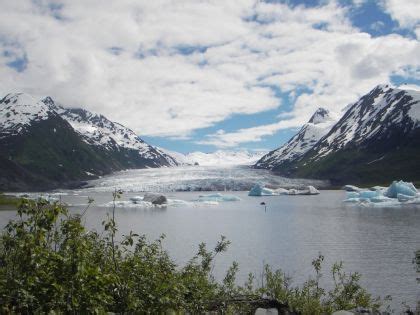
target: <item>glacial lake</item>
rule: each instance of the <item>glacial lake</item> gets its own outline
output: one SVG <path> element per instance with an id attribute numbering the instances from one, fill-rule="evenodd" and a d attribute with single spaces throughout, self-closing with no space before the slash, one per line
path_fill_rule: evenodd
<path id="1" fill-rule="evenodd" d="M 212 248 L 223 234 L 231 242 L 228 251 L 216 258 L 215 275 L 219 280 L 234 260 L 239 263 L 238 283 L 244 283 L 249 272 L 255 273 L 259 283 L 263 264 L 269 264 L 274 268 L 280 268 L 293 278 L 293 284 L 300 284 L 313 274 L 311 262 L 321 252 L 325 257 L 322 282 L 328 289 L 333 285 L 329 270 L 334 262 L 343 261 L 345 270 L 349 272 L 359 271 L 362 275 L 362 284 L 376 296 L 392 295 L 391 307 L 398 311 L 402 309 L 401 303 L 405 302 L 413 307 L 420 298 L 420 286 L 416 281 L 416 273 L 412 262 L 415 250 L 420 248 L 420 207 L 413 205 L 393 208 L 371 207 L 344 204 L 345 192 L 341 191 L 322 190 L 321 194 L 312 196 L 287 196 L 249 197 L 246 191 L 223 191 L 219 193 L 238 196 L 240 201 L 210 202 L 197 202 L 199 196 L 211 192 L 187 191 L 167 191 L 181 188 L 197 189 L 204 184 L 232 188 L 231 183 L 236 187 L 246 187 L 248 181 L 281 181 L 286 187 L 311 183 L 272 178 L 270 174 L 249 169 L 195 168 L 170 169 L 126 171 L 92 182 L 92 187 L 86 189 L 58 192 L 51 192 L 50 196 L 70 205 L 73 212 L 79 212 L 84 209 L 88 196 L 96 200 L 85 214 L 86 225 L 90 228 L 100 230 L 102 221 L 111 210 L 112 190 L 118 188 L 125 190 L 120 203 L 116 210 L 116 217 L 120 233 L 126 234 L 131 230 L 137 233 L 147 235 L 150 240 L 156 239 L 162 234 L 166 235 L 164 246 L 179 265 L 185 264 L 196 252 L 199 242 L 206 242 Z M 128 202 L 131 197 L 143 195 L 142 190 L 166 191 L 165 195 L 171 200 L 167 207 L 139 207 Z M 0 211 L 0 221 L 2 225 L 15 216 L 15 211 Z M 266 211 L 260 203 L 264 201 L 267 207 Z"/>

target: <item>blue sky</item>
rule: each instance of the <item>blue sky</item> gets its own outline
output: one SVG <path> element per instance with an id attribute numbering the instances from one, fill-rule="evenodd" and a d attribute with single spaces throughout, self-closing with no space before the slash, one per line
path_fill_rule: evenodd
<path id="1" fill-rule="evenodd" d="M 321 0 L 268 1 L 246 0 L 236 2 L 214 1 L 194 1 L 176 2 L 164 0 L 148 1 L 51 0 L 37 1 L 23 0 L 18 3 L 5 0 L 0 0 L 0 94 L 21 91 L 37 95 L 50 95 L 65 106 L 79 106 L 100 113 L 133 129 L 149 143 L 180 152 L 248 149 L 253 150 L 271 150 L 286 142 L 310 117 L 318 107 L 325 107 L 338 117 L 342 109 L 378 84 L 386 83 L 420 85 L 420 4 L 414 0 Z"/>
<path id="2" fill-rule="evenodd" d="M 372 0 L 363 2 L 359 5 L 354 5 L 352 1 L 348 1 L 342 0 L 340 4 L 349 8 L 348 16 L 354 26 L 374 37 L 395 34 L 411 38 L 416 38 L 412 29 L 406 28 L 400 28 L 398 22 L 392 19 L 391 15 L 385 11 L 380 2 Z M 235 115 L 211 127 L 198 130 L 192 135 L 192 139 L 200 139 L 221 129 L 230 132 L 243 128 L 252 127 L 262 124 L 270 124 L 275 122 L 278 115 L 285 112 L 291 111 L 294 101 L 290 101 L 287 93 L 282 93 L 277 90 L 277 97 L 281 99 L 282 106 L 275 109 L 252 115 Z M 272 149 L 276 148 L 287 141 L 296 133 L 299 128 L 287 128 L 289 129 L 280 130 L 273 134 L 265 137 L 261 140 L 257 142 L 242 143 L 241 147 L 249 150 Z M 143 137 L 148 141 L 157 145 L 179 151 L 186 152 L 197 150 L 207 152 L 211 152 L 215 150 L 214 146 L 196 144 L 192 141 L 178 140 L 172 140 L 159 137 Z M 271 1 L 274 2 L 284 2 L 293 7 L 297 6 L 314 7 L 322 5 L 325 1 L 311 0 L 293 0 L 289 1 Z M 398 86 L 406 83 L 420 85 L 420 80 L 415 78 L 410 78 L 399 76 L 390 76 L 390 82 Z"/>

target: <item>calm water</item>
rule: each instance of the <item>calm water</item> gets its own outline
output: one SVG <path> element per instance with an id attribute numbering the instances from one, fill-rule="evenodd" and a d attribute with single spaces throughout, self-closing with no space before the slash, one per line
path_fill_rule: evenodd
<path id="1" fill-rule="evenodd" d="M 230 193 L 240 197 L 241 201 L 231 202 L 222 202 L 216 205 L 211 205 L 194 202 L 202 192 L 174 192 L 168 193 L 169 198 L 187 202 L 176 202 L 165 208 L 149 208 L 117 207 L 116 216 L 120 231 L 124 234 L 131 230 L 146 235 L 152 240 L 162 234 L 166 235 L 165 246 L 179 264 L 183 264 L 194 255 L 200 242 L 213 246 L 221 235 L 225 235 L 231 242 L 228 252 L 216 258 L 215 276 L 219 278 L 235 259 L 240 265 L 239 282 L 244 281 L 249 271 L 261 275 L 263 263 L 267 263 L 276 268 L 281 268 L 293 277 L 295 285 L 301 283 L 312 273 L 311 262 L 320 252 L 325 256 L 324 272 L 324 285 L 331 286 L 329 270 L 333 262 L 343 260 L 346 271 L 359 271 L 363 275 L 362 282 L 370 292 L 383 297 L 389 294 L 393 297 L 392 308 L 401 309 L 400 304 L 404 301 L 413 306 L 420 297 L 420 287 L 416 282 L 416 275 L 412 261 L 414 251 L 420 248 L 420 209 L 414 206 L 397 208 L 372 208 L 344 205 L 341 201 L 346 197 L 343 191 L 323 191 L 318 196 L 292 196 L 248 197 L 246 192 L 236 192 Z M 88 210 L 86 217 L 86 223 L 89 228 L 101 229 L 101 222 L 110 208 L 102 206 L 111 200 L 111 195 L 108 191 L 89 189 L 70 192 L 62 197 L 62 201 L 75 205 L 85 203 L 88 195 L 95 199 L 95 205 Z M 1 211 L 0 218 L 2 225 L 15 214 L 10 211 Z M 124 193 L 123 200 L 140 193 Z M 263 200 L 267 203 L 267 212 L 260 204 Z M 81 207 L 75 206 L 72 211 L 80 211 Z"/>

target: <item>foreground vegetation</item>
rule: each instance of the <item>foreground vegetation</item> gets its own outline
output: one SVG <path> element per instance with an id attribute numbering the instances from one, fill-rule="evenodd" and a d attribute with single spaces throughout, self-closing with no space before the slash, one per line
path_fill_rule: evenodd
<path id="1" fill-rule="evenodd" d="M 342 263 L 335 264 L 331 270 L 335 288 L 329 291 L 320 287 L 321 270 L 323 259 L 322 255 L 313 261 L 314 275 L 301 286 L 293 286 L 290 279 L 280 270 L 273 270 L 266 265 L 261 286 L 256 286 L 255 276 L 250 274 L 247 282 L 242 287 L 236 284 L 237 263 L 233 263 L 220 283 L 212 275 L 215 257 L 227 249 L 229 242 L 223 236 L 213 250 L 208 250 L 205 244 L 200 244 L 196 255 L 183 267 L 177 267 L 162 246 L 162 238 L 149 243 L 145 237 L 129 232 L 118 243 L 116 239 L 117 227 L 113 216 L 115 209 L 103 222 L 104 229 L 101 233 L 87 230 L 82 223 L 83 215 L 71 215 L 65 207 L 57 203 L 51 204 L 44 200 L 32 201 L 24 199 L 18 209 L 18 219 L 7 224 L 0 238 L 0 300 L 2 313 L 47 313 L 53 311 L 60 313 L 103 313 L 107 312 L 126 313 L 153 313 L 180 312 L 201 313 L 208 310 L 226 313 L 251 313 L 253 306 L 247 300 L 262 298 L 278 301 L 292 311 L 304 314 L 327 314 L 336 310 L 351 309 L 359 306 L 374 309 L 379 309 L 379 299 L 373 299 L 359 283 L 360 275 L 356 273 L 344 273 Z M 246 303 L 236 303 L 239 297 Z M 120 195 L 116 191 L 114 201 Z"/>
<path id="2" fill-rule="evenodd" d="M 6 196 L 2 193 L 0 191 L 0 205 L 14 206 L 17 207 L 20 203 L 20 199 L 14 197 Z"/>

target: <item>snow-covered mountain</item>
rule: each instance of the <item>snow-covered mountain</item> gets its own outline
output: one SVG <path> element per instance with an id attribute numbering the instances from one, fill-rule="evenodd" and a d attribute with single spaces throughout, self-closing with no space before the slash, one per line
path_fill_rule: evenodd
<path id="1" fill-rule="evenodd" d="M 172 166 L 177 166 L 190 165 L 192 164 L 185 155 L 179 152 L 169 150 L 164 148 L 158 147 L 154 147 L 156 151 L 157 151 L 161 154 L 166 157 L 171 167 Z"/>
<path id="2" fill-rule="evenodd" d="M 225 150 L 220 150 L 213 152 L 208 153 L 197 151 L 186 154 L 183 154 L 179 152 L 176 152 L 161 148 L 156 147 L 157 150 L 163 154 L 167 154 L 175 160 L 177 165 L 189 165 L 212 166 L 216 166 L 218 165 L 223 166 L 246 165 L 252 165 L 264 155 L 267 151 L 253 151 L 241 150 L 237 151 Z"/>
<path id="3" fill-rule="evenodd" d="M 86 179 L 118 170 L 129 168 L 136 168 L 170 166 L 178 165 L 174 158 L 157 150 L 142 140 L 130 129 L 109 120 L 102 115 L 95 114 L 83 109 L 67 109 L 57 104 L 49 97 L 38 99 L 26 94 L 18 93 L 6 95 L 0 102 L 0 160 L 9 166 L 0 172 L 0 189 L 10 182 L 18 182 L 18 180 L 3 179 L 6 175 L 10 178 L 23 177 L 22 190 L 25 185 L 25 179 L 31 178 L 32 182 L 41 182 L 44 178 L 45 187 L 51 188 L 65 182 Z M 10 169 L 14 170 L 12 175 Z M 21 189 L 12 187 L 10 189 Z"/>
<path id="4" fill-rule="evenodd" d="M 61 117 L 68 121 L 75 131 L 81 135 L 86 143 L 104 148 L 107 150 L 119 150 L 122 148 L 137 151 L 140 156 L 150 160 L 161 159 L 162 166 L 176 166 L 173 158 L 166 154 L 161 153 L 152 146 L 143 141 L 141 138 L 130 129 L 118 123 L 110 121 L 102 115 L 93 113 L 84 109 L 76 108 L 66 109 L 58 106 L 57 111 Z"/>
<path id="5" fill-rule="evenodd" d="M 4 98 L 0 100 L 0 137 L 2 138 L 19 134 L 25 132 L 32 123 L 46 120 L 57 115 L 53 107 L 51 108 L 50 104 L 36 99 L 30 95 L 21 93 L 17 93 L 15 94 L 7 94 Z"/>
<path id="6" fill-rule="evenodd" d="M 200 165 L 205 166 L 224 165 L 222 166 L 231 165 L 252 165 L 262 157 L 266 152 L 262 151 L 249 151 L 245 150 L 235 151 L 223 150 L 219 150 L 211 153 L 197 152 L 193 152 L 186 155 L 188 161 L 192 164 L 198 163 Z"/>
<path id="7" fill-rule="evenodd" d="M 262 157 L 255 165 L 258 168 L 272 169 L 274 167 L 278 167 L 284 163 L 296 160 L 300 158 L 320 140 L 331 128 L 336 121 L 331 116 L 328 110 L 321 108 L 319 108 L 313 115 L 307 123 L 303 125 L 299 132 L 289 140 L 289 141 L 279 148 L 270 152 Z"/>
<path id="8" fill-rule="evenodd" d="M 22 93 L 7 94 L 0 102 L 0 132 L 3 136 L 17 134 L 24 131 L 33 122 L 45 120 L 58 114 L 72 126 L 75 131 L 79 134 L 87 144 L 96 146 L 108 150 L 108 151 L 126 149 L 137 151 L 140 157 L 151 160 L 160 159 L 162 166 L 169 166 L 176 165 L 173 158 L 168 155 L 163 155 L 152 146 L 146 143 L 141 139 L 130 129 L 118 123 L 110 121 L 104 116 L 100 114 L 96 114 L 84 109 L 78 108 L 65 108 L 55 103 L 51 97 L 46 97 L 40 100 L 36 99 L 30 95 Z"/>
<path id="9" fill-rule="evenodd" d="M 350 145 L 355 146 L 367 144 L 371 140 L 384 140 L 390 138 L 391 134 L 396 132 L 402 135 L 407 135 L 420 126 L 420 92 L 411 90 L 405 90 L 392 87 L 388 85 L 378 85 L 369 93 L 361 98 L 351 106 L 340 120 L 318 144 L 314 148 L 314 155 L 311 159 L 318 159 L 331 153 L 336 152 Z"/>
<path id="10" fill-rule="evenodd" d="M 292 160 L 287 165 L 277 164 L 272 165 L 273 170 L 283 175 L 297 177 L 329 179 L 337 183 L 378 183 L 400 178 L 416 181 L 420 180 L 420 168 L 418 162 L 420 158 L 420 92 L 398 88 L 394 88 L 388 85 L 379 85 L 356 102 L 347 107 L 347 110 L 340 120 L 313 146 L 300 158 Z"/>

